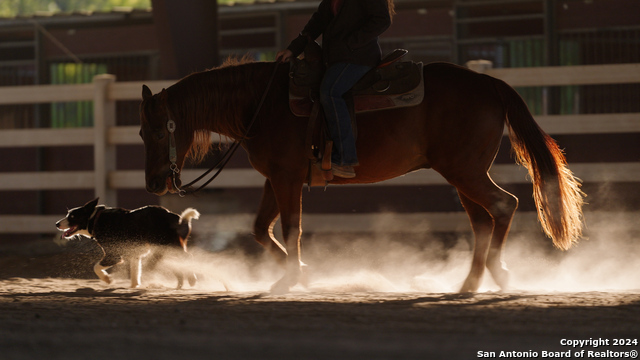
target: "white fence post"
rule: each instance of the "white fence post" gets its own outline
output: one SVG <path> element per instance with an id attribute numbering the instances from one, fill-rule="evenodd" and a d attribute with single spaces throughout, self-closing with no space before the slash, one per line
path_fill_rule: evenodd
<path id="1" fill-rule="evenodd" d="M 493 63 L 491 62 L 492 61 L 479 59 L 480 60 L 471 60 L 466 63 L 466 67 L 470 69 L 479 73 L 486 73 L 488 69 L 489 70 L 493 68 Z"/>
<path id="2" fill-rule="evenodd" d="M 115 101 L 109 98 L 108 89 L 114 83 L 116 79 L 115 75 L 106 74 L 98 75 L 93 78 L 94 88 L 94 163 L 95 185 L 95 196 L 100 198 L 100 202 L 109 206 L 117 206 L 117 191 L 109 186 L 109 173 L 116 170 L 116 150 L 115 146 L 108 143 L 108 130 L 116 125 L 116 120 Z"/>

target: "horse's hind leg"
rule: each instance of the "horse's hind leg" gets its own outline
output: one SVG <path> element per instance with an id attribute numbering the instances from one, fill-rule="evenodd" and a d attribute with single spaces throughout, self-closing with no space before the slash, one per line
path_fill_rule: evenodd
<path id="1" fill-rule="evenodd" d="M 270 180 L 267 179 L 265 182 L 257 216 L 254 225 L 254 232 L 255 240 L 266 248 L 275 258 L 278 263 L 284 265 L 286 258 L 286 251 L 282 246 L 275 238 L 273 234 L 273 228 L 280 212 Z"/>
<path id="2" fill-rule="evenodd" d="M 518 202 L 517 198 L 499 187 L 486 175 L 464 182 L 455 182 L 462 203 L 469 216 L 475 236 L 475 244 L 471 269 L 460 291 L 465 292 L 474 292 L 478 290 L 486 266 L 497 284 L 504 290 L 508 284 L 508 273 L 501 260 L 502 251 Z"/>

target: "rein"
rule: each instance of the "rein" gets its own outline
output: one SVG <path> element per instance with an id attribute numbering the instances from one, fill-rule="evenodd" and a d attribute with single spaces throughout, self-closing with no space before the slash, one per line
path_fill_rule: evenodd
<path id="1" fill-rule="evenodd" d="M 178 190 L 178 194 L 180 197 L 200 191 L 210 183 L 220 174 L 242 142 L 247 138 L 249 133 L 253 126 L 270 90 L 280 62 L 276 62 L 276 64 L 268 82 L 267 86 L 261 98 L 257 108 L 252 117 L 242 138 L 234 141 L 234 142 L 214 165 L 195 179 L 182 187 L 178 187 L 176 183 L 176 177 L 180 170 L 177 165 L 177 154 L 175 138 L 176 123 L 171 117 L 169 110 L 167 105 L 166 111 L 168 117 L 167 128 L 170 136 L 169 143 L 169 151 L 170 169 L 172 172 L 172 180 L 174 188 Z M 200 186 L 194 189 L 191 187 L 210 173 L 219 166 L 219 170 Z"/>

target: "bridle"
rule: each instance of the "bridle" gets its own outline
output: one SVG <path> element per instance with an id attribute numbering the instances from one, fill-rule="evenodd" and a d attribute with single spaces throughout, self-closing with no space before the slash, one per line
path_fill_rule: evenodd
<path id="1" fill-rule="evenodd" d="M 180 197 L 184 197 L 188 194 L 198 192 L 210 183 L 220 174 L 242 142 L 247 138 L 252 128 L 263 105 L 274 79 L 278 68 L 279 62 L 277 62 L 268 82 L 267 86 L 253 115 L 243 135 L 240 139 L 235 140 L 233 144 L 229 147 L 220 159 L 209 169 L 192 181 L 185 185 L 178 187 L 176 183 L 176 178 L 180 171 L 177 164 L 177 151 L 175 137 L 176 123 L 172 118 L 168 107 L 165 101 L 165 108 L 168 118 L 166 125 L 169 136 L 169 155 L 170 169 L 172 173 L 172 181 L 173 187 L 177 190 Z M 219 170 L 200 186 L 194 189 L 191 187 L 210 173 L 219 166 Z"/>
<path id="2" fill-rule="evenodd" d="M 183 198 L 186 194 L 186 190 L 182 189 L 176 185 L 176 175 L 180 173 L 180 170 L 177 165 L 177 149 L 175 143 L 175 135 L 174 135 L 176 127 L 175 121 L 169 116 L 166 126 L 169 133 L 169 153 L 170 169 L 172 173 L 172 181 L 174 188 L 178 190 L 178 194 Z M 168 108 L 167 106 L 166 110 L 168 115 L 169 113 Z"/>
<path id="3" fill-rule="evenodd" d="M 231 158 L 239 146 L 242 140 L 245 140 L 253 124 L 252 120 L 241 140 L 237 140 L 232 144 L 218 161 L 209 169 L 195 179 L 187 184 L 179 187 L 176 182 L 176 177 L 181 172 L 177 164 L 177 151 L 175 143 L 175 135 L 174 135 L 176 127 L 175 121 L 170 118 L 167 122 L 167 129 L 169 133 L 169 153 L 170 169 L 172 173 L 172 181 L 173 187 L 177 190 L 180 197 L 184 197 L 188 194 L 198 192 L 214 180 L 221 172 Z M 216 167 L 219 167 L 218 171 L 208 180 L 197 188 L 193 189 L 192 186 L 213 171 Z"/>

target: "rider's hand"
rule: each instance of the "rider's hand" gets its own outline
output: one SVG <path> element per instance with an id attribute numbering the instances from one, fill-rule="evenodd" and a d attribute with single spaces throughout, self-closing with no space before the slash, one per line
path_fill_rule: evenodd
<path id="1" fill-rule="evenodd" d="M 286 49 L 279 51 L 276 55 L 276 61 L 279 62 L 289 62 L 293 56 L 293 55 L 292 51 L 288 49 Z"/>

